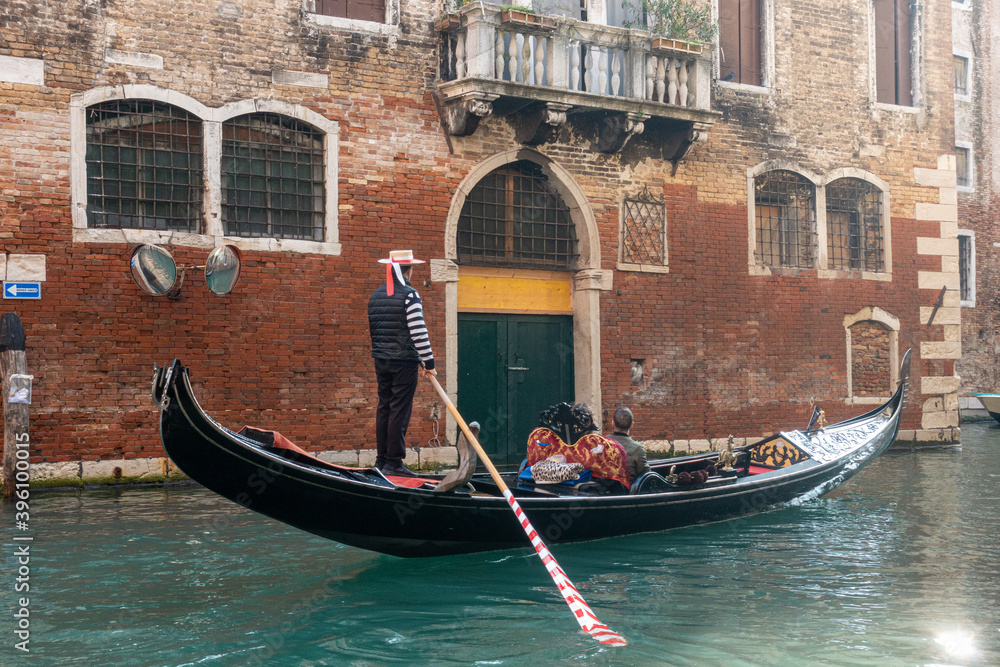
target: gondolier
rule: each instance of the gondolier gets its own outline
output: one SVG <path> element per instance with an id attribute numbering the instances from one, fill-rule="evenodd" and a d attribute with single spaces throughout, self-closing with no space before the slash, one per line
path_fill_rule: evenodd
<path id="1" fill-rule="evenodd" d="M 379 260 L 386 268 L 386 282 L 371 294 L 368 305 L 368 315 L 373 357 L 378 385 L 378 405 L 376 415 L 376 435 L 377 453 L 375 467 L 387 475 L 406 476 L 415 475 L 403 463 L 405 456 L 405 436 L 411 416 L 413 399 L 417 385 L 421 364 L 425 375 L 436 375 L 434 360 L 423 315 L 421 299 L 417 291 L 410 285 L 409 280 L 414 265 L 426 263 L 414 258 L 411 250 L 391 251 L 389 258 Z"/>

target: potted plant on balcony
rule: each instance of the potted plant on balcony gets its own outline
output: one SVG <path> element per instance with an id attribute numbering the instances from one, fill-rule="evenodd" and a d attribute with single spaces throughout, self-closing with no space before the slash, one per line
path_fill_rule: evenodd
<path id="1" fill-rule="evenodd" d="M 557 26 L 555 20 L 550 17 L 537 14 L 532 7 L 517 5 L 501 5 L 501 23 L 527 27 L 535 29 L 551 30 Z"/>
<path id="2" fill-rule="evenodd" d="M 638 0 L 637 4 L 629 0 L 622 0 L 622 7 L 635 13 L 638 18 L 633 21 L 625 21 L 624 27 L 646 29 L 653 34 L 652 45 L 653 50 L 669 50 L 697 54 L 701 53 L 705 45 L 714 39 L 718 30 L 718 23 L 712 20 L 710 6 L 694 6 L 687 0 Z"/>
<path id="3" fill-rule="evenodd" d="M 439 32 L 451 32 L 461 27 L 461 17 L 456 13 L 458 9 L 467 4 L 468 0 L 446 0 L 444 4 L 444 10 L 435 20 L 435 29 Z"/>

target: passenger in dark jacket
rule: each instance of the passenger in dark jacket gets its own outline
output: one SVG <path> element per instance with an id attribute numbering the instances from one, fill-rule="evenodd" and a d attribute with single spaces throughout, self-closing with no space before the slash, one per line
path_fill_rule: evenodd
<path id="1" fill-rule="evenodd" d="M 415 476 L 403 463 L 405 456 L 405 436 L 411 416 L 413 400 L 422 364 L 424 375 L 436 375 L 434 360 L 425 323 L 419 293 L 408 283 L 414 264 L 423 264 L 422 260 L 413 259 L 412 251 L 391 251 L 389 259 L 379 261 L 387 265 L 387 280 L 369 296 L 368 313 L 372 350 L 378 384 L 378 406 L 376 416 L 377 468 L 387 475 Z"/>
<path id="2" fill-rule="evenodd" d="M 628 456 L 630 483 L 634 484 L 641 475 L 650 470 L 644 448 L 641 444 L 632 439 L 629 434 L 633 421 L 633 415 L 627 407 L 618 407 L 615 412 L 613 418 L 615 430 L 609 437 L 619 442 L 624 448 Z"/>

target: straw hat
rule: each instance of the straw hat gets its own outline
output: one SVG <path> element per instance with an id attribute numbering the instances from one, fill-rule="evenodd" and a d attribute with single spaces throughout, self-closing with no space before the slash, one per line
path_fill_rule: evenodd
<path id="1" fill-rule="evenodd" d="M 379 259 L 379 263 L 386 264 L 386 275 L 387 295 L 391 297 L 394 293 L 394 282 L 392 276 L 394 270 L 398 279 L 401 284 L 405 284 L 401 272 L 400 265 L 412 265 L 425 263 L 425 260 L 414 259 L 412 250 L 395 250 L 390 252 L 389 258 Z"/>
<path id="2" fill-rule="evenodd" d="M 412 250 L 395 250 L 390 252 L 389 258 L 377 260 L 381 263 L 386 264 L 390 263 L 403 264 L 421 264 L 426 263 L 424 260 L 414 259 Z"/>

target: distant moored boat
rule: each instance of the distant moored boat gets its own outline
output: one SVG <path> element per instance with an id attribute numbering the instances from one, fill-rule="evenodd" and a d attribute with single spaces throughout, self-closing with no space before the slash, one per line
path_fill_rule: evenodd
<path id="1" fill-rule="evenodd" d="M 998 422 L 1000 422 L 1000 394 L 992 393 L 983 393 L 969 392 L 970 395 L 975 397 L 979 400 L 990 415 L 992 417 Z"/>

